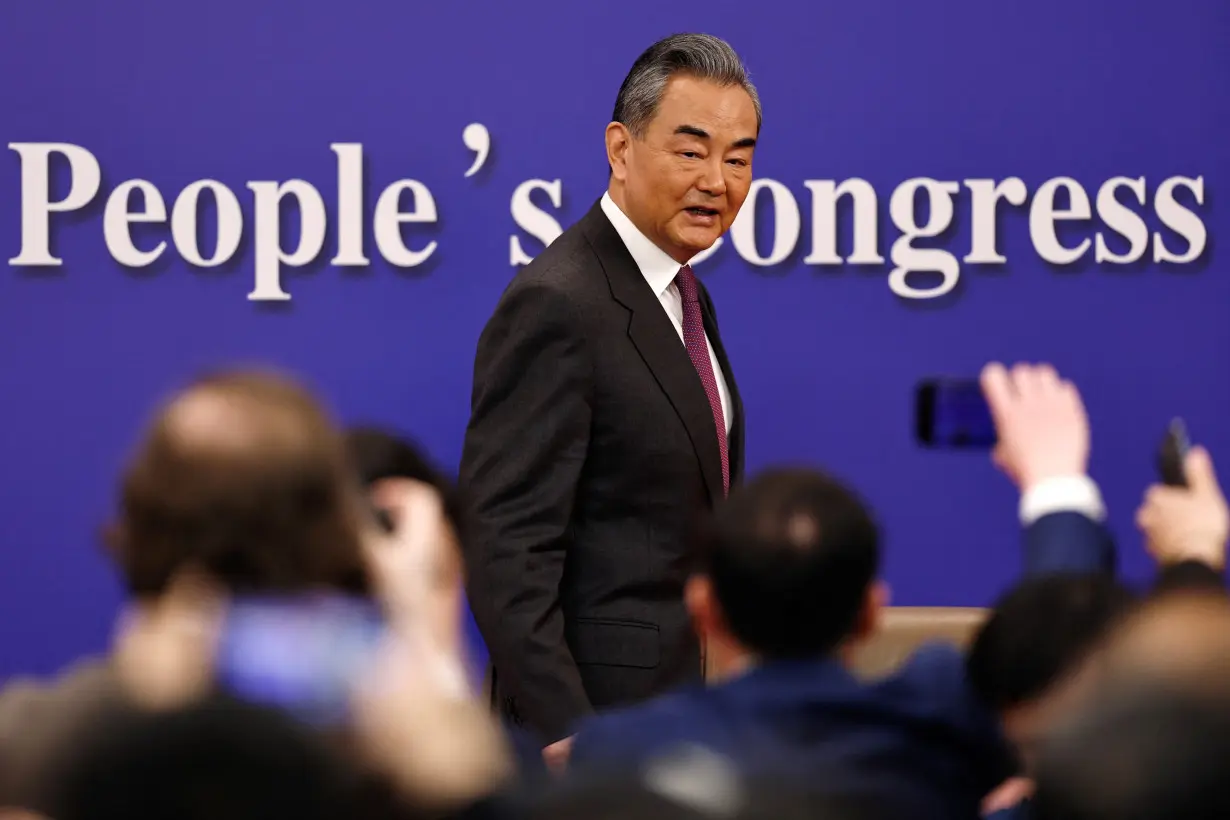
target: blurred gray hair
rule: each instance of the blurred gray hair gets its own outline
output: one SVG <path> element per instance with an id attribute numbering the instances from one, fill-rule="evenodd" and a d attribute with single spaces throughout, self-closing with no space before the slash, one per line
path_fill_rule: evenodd
<path id="1" fill-rule="evenodd" d="M 723 40 L 707 34 L 688 33 L 673 35 L 657 42 L 639 56 L 623 82 L 617 96 L 612 120 L 624 124 L 634 136 L 640 137 L 656 114 L 668 81 L 675 75 L 687 75 L 723 86 L 739 86 L 749 94 L 755 107 L 758 132 L 762 119 L 760 99 L 743 63 L 730 45 Z"/>

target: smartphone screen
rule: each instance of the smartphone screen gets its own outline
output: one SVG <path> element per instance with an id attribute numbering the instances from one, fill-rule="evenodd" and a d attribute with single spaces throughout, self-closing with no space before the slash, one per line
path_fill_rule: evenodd
<path id="1" fill-rule="evenodd" d="M 977 379 L 947 378 L 926 378 L 917 384 L 915 394 L 915 433 L 918 441 L 928 447 L 941 448 L 964 448 L 987 449 L 994 447 L 997 437 L 993 419 Z"/>
<path id="2" fill-rule="evenodd" d="M 348 723 L 350 698 L 356 681 L 364 674 L 386 629 L 378 609 L 368 602 L 350 598 L 327 596 L 240 598 L 230 603 L 219 647 L 216 672 L 219 685 L 235 697 L 284 710 L 313 725 L 329 728 Z"/>

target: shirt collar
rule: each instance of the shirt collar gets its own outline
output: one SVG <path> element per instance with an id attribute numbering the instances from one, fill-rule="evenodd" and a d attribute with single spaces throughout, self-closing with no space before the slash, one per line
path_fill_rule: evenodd
<path id="1" fill-rule="evenodd" d="M 682 266 L 657 246 L 636 227 L 626 214 L 616 205 L 608 192 L 603 195 L 600 204 L 603 211 L 619 235 L 642 274 L 658 298 L 669 288 Z"/>

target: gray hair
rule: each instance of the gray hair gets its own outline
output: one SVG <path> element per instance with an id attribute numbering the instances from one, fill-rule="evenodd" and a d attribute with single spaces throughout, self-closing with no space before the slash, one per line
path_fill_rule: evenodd
<path id="1" fill-rule="evenodd" d="M 744 65 L 732 47 L 722 39 L 706 34 L 686 33 L 669 36 L 652 45 L 638 57 L 622 84 L 617 96 L 612 120 L 624 124 L 634 136 L 641 137 L 656 113 L 668 81 L 675 75 L 686 75 L 725 86 L 739 86 L 749 94 L 755 107 L 758 132 L 762 118 L 760 99 Z"/>

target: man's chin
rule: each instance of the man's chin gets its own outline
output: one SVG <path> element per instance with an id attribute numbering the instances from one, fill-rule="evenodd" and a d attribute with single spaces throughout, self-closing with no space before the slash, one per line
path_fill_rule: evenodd
<path id="1" fill-rule="evenodd" d="M 688 252 L 690 258 L 709 250 L 719 239 L 722 232 L 720 228 L 703 228 L 690 227 L 680 230 L 674 238 L 676 245 Z"/>

